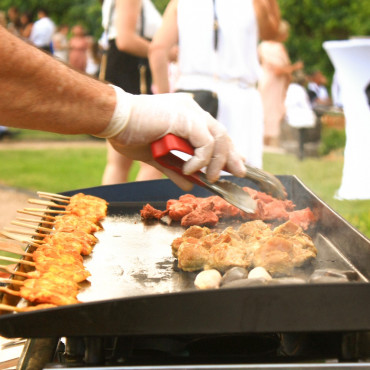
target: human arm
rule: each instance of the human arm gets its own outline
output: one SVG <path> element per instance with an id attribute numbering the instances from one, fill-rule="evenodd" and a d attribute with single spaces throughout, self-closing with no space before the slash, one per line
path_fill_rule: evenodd
<path id="1" fill-rule="evenodd" d="M 278 4 L 276 0 L 255 0 L 253 2 L 258 24 L 259 34 L 260 40 L 271 40 L 275 38 L 278 32 L 280 21 L 280 10 Z"/>
<path id="2" fill-rule="evenodd" d="M 292 64 L 288 64 L 284 66 L 272 65 L 273 70 L 276 75 L 284 75 L 288 76 L 288 77 L 292 75 L 292 73 L 303 68 L 304 66 L 303 62 L 302 61 L 298 61 Z"/>
<path id="3" fill-rule="evenodd" d="M 163 16 L 162 25 L 156 33 L 149 48 L 149 60 L 152 73 L 153 81 L 157 89 L 158 93 L 168 93 L 170 89 L 168 71 L 168 66 L 171 59 L 171 55 L 176 48 L 178 41 L 177 12 L 177 0 L 172 0 L 168 5 Z"/>
<path id="4" fill-rule="evenodd" d="M 116 20 L 116 24 L 115 24 L 117 32 L 116 43 L 117 48 L 121 51 L 123 51 L 139 57 L 147 57 L 150 42 L 136 33 L 136 25 L 141 13 L 141 0 L 116 0 L 115 4 Z"/>
<path id="5" fill-rule="evenodd" d="M 207 177 L 212 181 L 217 179 L 221 170 L 226 166 L 235 176 L 244 176 L 245 170 L 241 157 L 236 153 L 224 127 L 203 110 L 186 94 L 166 94 L 153 96 L 129 94 L 118 88 L 110 86 L 72 69 L 43 52 L 12 35 L 0 26 L 0 59 L 2 67 L 0 71 L 0 124 L 12 127 L 40 130 L 65 134 L 88 134 L 108 138 L 117 151 L 134 159 L 141 160 L 153 165 L 164 173 L 185 190 L 192 185 L 176 174 L 163 168 L 153 161 L 150 149 L 150 143 L 170 133 L 174 134 L 188 140 L 195 149 L 195 154 L 186 164 L 183 171 L 189 174 L 207 166 Z"/>

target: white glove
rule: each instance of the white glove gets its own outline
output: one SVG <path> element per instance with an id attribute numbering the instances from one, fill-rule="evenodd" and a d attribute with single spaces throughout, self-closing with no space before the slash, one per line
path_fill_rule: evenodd
<path id="1" fill-rule="evenodd" d="M 246 171 L 242 157 L 237 153 L 224 127 L 208 113 L 201 109 L 199 105 L 187 94 L 132 95 L 113 85 L 117 95 L 117 104 L 112 118 L 106 129 L 96 136 L 107 138 L 115 149 L 122 154 L 130 158 L 148 163 L 163 172 L 179 186 L 185 190 L 190 190 L 192 186 L 184 177 L 162 166 L 154 160 L 151 153 L 150 144 L 155 141 L 170 133 L 188 140 L 194 148 L 194 156 L 187 161 L 183 168 L 183 173 L 189 175 L 205 167 L 208 180 L 212 182 L 217 180 L 222 169 L 226 168 L 228 172 L 240 177 L 245 176 Z"/>

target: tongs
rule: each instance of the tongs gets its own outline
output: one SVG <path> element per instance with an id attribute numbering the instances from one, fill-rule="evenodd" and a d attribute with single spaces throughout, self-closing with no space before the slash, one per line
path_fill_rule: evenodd
<path id="1" fill-rule="evenodd" d="M 199 171 L 191 175 L 187 175 L 183 174 L 182 169 L 185 162 L 183 159 L 173 153 L 173 150 L 191 155 L 194 155 L 194 149 L 189 142 L 172 134 L 167 135 L 151 144 L 151 149 L 153 157 L 159 164 L 178 173 L 193 183 L 205 188 L 226 200 L 226 201 L 247 213 L 254 213 L 257 205 L 255 200 L 241 187 L 231 181 L 220 179 L 213 183 L 209 182 L 203 172 Z M 260 189 L 276 197 L 284 199 L 286 195 L 284 188 L 277 178 L 265 172 L 250 166 L 246 166 L 247 170 L 246 178 L 250 179 L 258 185 Z"/>

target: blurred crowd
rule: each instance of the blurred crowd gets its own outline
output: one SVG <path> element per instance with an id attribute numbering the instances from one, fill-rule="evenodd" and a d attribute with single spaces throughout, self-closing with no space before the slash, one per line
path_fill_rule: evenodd
<path id="1" fill-rule="evenodd" d="M 8 29 L 8 31 L 27 42 L 51 54 L 56 58 L 65 63 L 82 72 L 87 73 L 95 77 L 99 75 L 100 62 L 103 51 L 98 41 L 94 37 L 87 34 L 85 29 L 82 24 L 76 24 L 71 27 L 64 24 L 56 25 L 49 15 L 47 9 L 43 8 L 38 8 L 36 15 L 26 11 L 21 13 L 16 6 L 11 6 L 5 11 L 0 11 L 0 25 Z M 4 138 L 14 136 L 16 133 L 4 126 L 0 126 L 0 140 Z"/>

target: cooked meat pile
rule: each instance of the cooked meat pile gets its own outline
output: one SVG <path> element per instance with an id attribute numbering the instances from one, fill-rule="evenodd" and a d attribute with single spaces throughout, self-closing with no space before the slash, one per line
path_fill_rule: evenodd
<path id="1" fill-rule="evenodd" d="M 98 239 L 92 234 L 102 229 L 99 223 L 106 214 L 107 210 L 107 202 L 103 199 L 80 193 L 71 197 L 66 208 L 72 213 L 55 217 L 54 228 L 50 234 L 45 234 L 39 245 L 32 254 L 35 271 L 29 272 L 18 292 L 7 290 L 33 303 L 39 304 L 40 308 L 46 307 L 45 303 L 54 306 L 79 303 L 77 296 L 79 292 L 79 283 L 84 281 L 91 275 L 83 265 L 83 256 L 89 255 Z"/>
<path id="2" fill-rule="evenodd" d="M 257 203 L 257 208 L 254 214 L 247 214 L 218 196 L 211 196 L 206 198 L 196 197 L 190 194 L 186 194 L 177 199 L 171 199 L 167 201 L 166 211 L 157 210 L 149 204 L 145 205 L 141 211 L 141 216 L 143 220 L 154 219 L 160 219 L 165 216 L 169 216 L 171 220 L 181 222 L 182 226 L 187 227 L 195 225 L 213 227 L 220 221 L 232 218 L 246 221 L 251 220 L 274 221 L 286 221 L 291 220 L 305 230 L 315 221 L 314 213 L 308 208 L 300 210 L 294 210 L 295 204 L 289 200 L 280 200 L 266 194 L 247 187 L 244 188 Z"/>
<path id="3" fill-rule="evenodd" d="M 213 269 L 223 272 L 232 267 L 241 267 L 249 269 L 256 267 L 263 267 L 272 275 L 276 276 L 290 274 L 294 269 L 303 265 L 316 257 L 317 251 L 310 237 L 303 232 L 302 228 L 290 220 L 272 230 L 268 224 L 258 220 L 242 223 L 239 228 L 228 227 L 220 233 L 214 232 L 207 227 L 193 226 L 186 230 L 182 236 L 174 240 L 172 244 L 173 255 L 178 258 L 178 267 L 185 271 L 193 271 Z"/>

